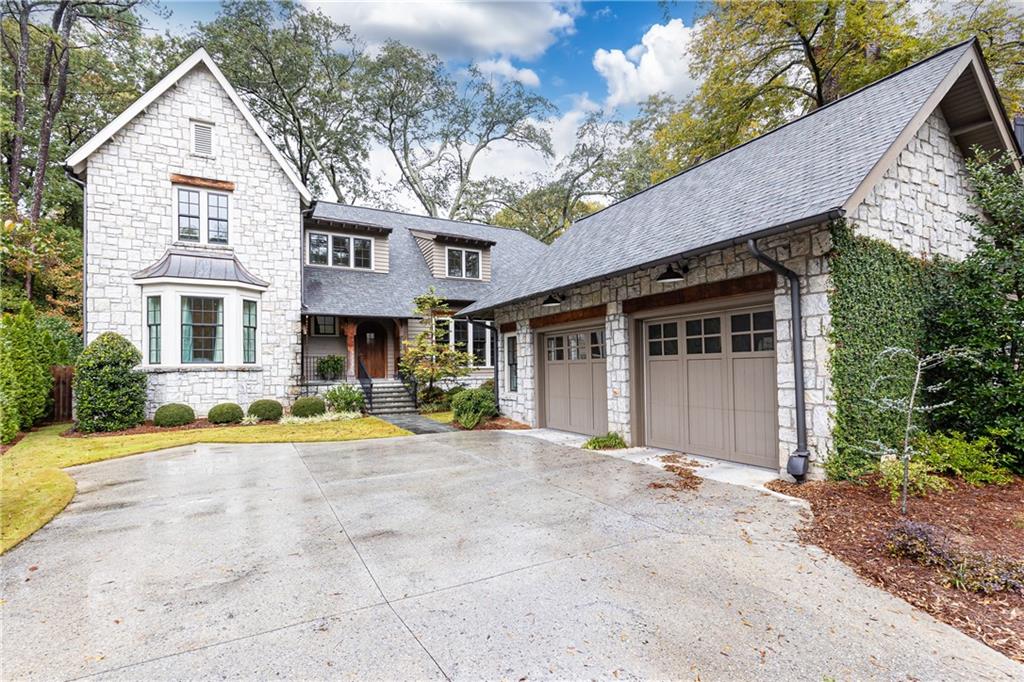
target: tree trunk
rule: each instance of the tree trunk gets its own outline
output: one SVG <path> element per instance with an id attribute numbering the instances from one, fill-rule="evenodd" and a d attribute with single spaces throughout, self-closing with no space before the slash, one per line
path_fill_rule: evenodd
<path id="1" fill-rule="evenodd" d="M 23 0 L 18 7 L 19 42 L 16 52 L 7 39 L 3 40 L 6 50 L 14 63 L 14 109 L 12 123 L 13 128 L 9 169 L 9 190 L 16 209 L 20 201 L 21 191 L 20 179 L 22 168 L 22 159 L 24 144 L 24 130 L 26 115 L 26 97 L 29 44 L 29 17 L 31 10 L 31 3 L 27 0 Z"/>

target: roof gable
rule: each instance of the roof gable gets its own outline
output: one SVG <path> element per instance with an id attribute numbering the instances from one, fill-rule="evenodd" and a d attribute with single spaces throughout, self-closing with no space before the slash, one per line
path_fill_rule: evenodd
<path id="1" fill-rule="evenodd" d="M 299 178 L 295 170 L 281 154 L 253 115 L 204 48 L 200 48 L 167 75 L 66 159 L 65 165 L 71 167 L 76 173 L 80 171 L 89 157 L 151 104 L 196 67 L 202 65 L 211 73 L 299 193 L 305 203 L 309 204 L 312 200 L 312 195 Z"/>

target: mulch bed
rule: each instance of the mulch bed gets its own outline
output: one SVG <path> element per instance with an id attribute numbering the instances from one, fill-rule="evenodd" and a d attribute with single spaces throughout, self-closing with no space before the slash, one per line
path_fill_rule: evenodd
<path id="1" fill-rule="evenodd" d="M 813 523 L 800 530 L 802 540 L 820 546 L 851 566 L 857 573 L 906 601 L 1019 662 L 1024 662 L 1024 593 L 1004 592 L 986 595 L 946 586 L 943 572 L 936 568 L 922 566 L 910 560 L 891 556 L 885 549 L 885 537 L 901 518 L 898 505 L 891 502 L 887 493 L 874 484 L 860 485 L 850 482 L 810 482 L 799 485 L 775 480 L 767 486 L 776 491 L 807 500 L 815 513 Z M 939 527 L 952 542 L 963 549 L 1018 560 L 1024 559 L 1024 478 L 1017 478 L 1010 485 L 975 487 L 958 480 L 951 480 L 951 490 L 924 498 L 911 498 L 906 519 Z"/>
<path id="2" fill-rule="evenodd" d="M 86 433 L 71 429 L 60 434 L 64 437 L 73 438 L 101 438 L 105 437 L 183 431 L 210 428 L 221 428 L 247 426 L 274 425 L 278 422 L 268 421 L 249 425 L 237 424 L 216 424 L 208 422 L 206 418 L 200 418 L 191 423 L 173 427 L 158 427 L 151 421 L 147 421 L 142 424 L 132 428 L 115 431 L 91 433 Z"/>
<path id="3" fill-rule="evenodd" d="M 505 417 L 496 417 L 477 425 L 474 430 L 524 430 L 531 428 L 527 425 Z M 468 430 L 463 427 L 453 420 L 450 425 L 460 430 Z"/>

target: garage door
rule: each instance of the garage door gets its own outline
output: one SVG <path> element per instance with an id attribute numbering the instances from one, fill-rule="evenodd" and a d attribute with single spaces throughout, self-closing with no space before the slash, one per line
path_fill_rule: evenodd
<path id="1" fill-rule="evenodd" d="M 546 427 L 593 435 L 607 433 L 607 404 L 605 350 L 605 336 L 603 328 L 548 333 L 545 337 L 544 395 Z"/>
<path id="2" fill-rule="evenodd" d="M 771 307 L 654 320 L 645 323 L 646 411 L 647 442 L 653 446 L 773 468 L 778 466 L 777 401 L 774 324 Z"/>

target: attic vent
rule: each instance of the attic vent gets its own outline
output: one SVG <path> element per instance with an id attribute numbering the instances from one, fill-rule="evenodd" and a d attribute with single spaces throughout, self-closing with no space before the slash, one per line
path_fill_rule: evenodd
<path id="1" fill-rule="evenodd" d="M 193 121 L 192 126 L 192 153 L 203 156 L 213 156 L 213 149 L 212 134 L 213 128 L 212 124 L 197 122 Z"/>

